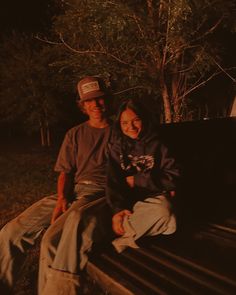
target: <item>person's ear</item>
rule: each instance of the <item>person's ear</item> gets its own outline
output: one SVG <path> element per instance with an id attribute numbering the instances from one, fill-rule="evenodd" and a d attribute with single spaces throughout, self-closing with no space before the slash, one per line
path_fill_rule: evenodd
<path id="1" fill-rule="evenodd" d="M 82 112 L 85 114 L 87 114 L 87 113 L 84 107 L 84 102 L 79 101 L 81 100 L 76 100 L 76 103 L 78 107 L 81 111 Z"/>

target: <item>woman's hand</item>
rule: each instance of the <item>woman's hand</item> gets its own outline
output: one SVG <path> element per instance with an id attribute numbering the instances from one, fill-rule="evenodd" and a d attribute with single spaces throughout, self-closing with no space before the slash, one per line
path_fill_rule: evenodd
<path id="1" fill-rule="evenodd" d="M 126 179 L 126 181 L 129 187 L 132 188 L 134 187 L 134 176 L 127 176 Z"/>
<path id="2" fill-rule="evenodd" d="M 175 197 L 176 193 L 175 191 L 169 191 L 169 194 L 171 198 Z"/>
<path id="3" fill-rule="evenodd" d="M 130 216 L 132 214 L 131 211 L 127 210 L 123 210 L 115 214 L 112 218 L 112 228 L 114 232 L 118 235 L 122 235 L 124 234 L 123 221 L 125 216 Z"/>

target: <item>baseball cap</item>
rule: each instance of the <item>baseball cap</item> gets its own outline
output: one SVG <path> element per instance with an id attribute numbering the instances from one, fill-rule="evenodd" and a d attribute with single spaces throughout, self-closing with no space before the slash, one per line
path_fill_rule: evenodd
<path id="1" fill-rule="evenodd" d="M 105 95 L 107 90 L 105 86 L 105 84 L 103 80 L 97 77 L 88 76 L 79 81 L 77 86 L 80 98 L 80 101 L 84 101 L 96 98 L 101 97 Z"/>

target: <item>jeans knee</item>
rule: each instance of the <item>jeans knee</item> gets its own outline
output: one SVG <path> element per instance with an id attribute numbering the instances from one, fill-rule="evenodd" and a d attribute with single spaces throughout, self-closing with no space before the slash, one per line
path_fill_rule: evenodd
<path id="1" fill-rule="evenodd" d="M 69 227 L 77 227 L 81 220 L 82 219 L 83 219 L 85 214 L 84 213 L 85 211 L 81 208 L 74 208 L 76 209 L 72 209 L 68 215 L 66 219 L 65 224 L 64 226 Z"/>
<path id="2" fill-rule="evenodd" d="M 17 241 L 20 234 L 20 229 L 19 229 L 15 220 L 13 220 L 9 222 L 1 229 L 0 234 L 0 239 L 1 239 L 6 242 L 4 243 L 10 242 L 14 244 L 15 244 L 16 240 Z"/>

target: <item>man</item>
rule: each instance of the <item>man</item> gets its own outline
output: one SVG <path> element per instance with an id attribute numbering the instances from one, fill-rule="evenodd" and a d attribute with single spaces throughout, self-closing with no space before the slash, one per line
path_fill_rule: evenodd
<path id="1" fill-rule="evenodd" d="M 11 289 L 14 285 L 19 272 L 20 262 L 24 257 L 27 247 L 33 244 L 43 230 L 47 228 L 41 243 L 38 290 L 39 294 L 59 294 L 58 290 L 63 294 L 76 294 L 80 284 L 78 274 L 84 267 L 87 261 L 86 251 L 91 247 L 91 241 L 87 241 L 84 236 L 79 237 L 79 229 L 82 234 L 83 223 L 82 216 L 84 211 L 90 208 L 98 207 L 105 203 L 104 193 L 105 183 L 106 153 L 106 145 L 110 136 L 110 126 L 107 116 L 108 93 L 103 81 L 95 77 L 86 77 L 79 82 L 77 86 L 80 98 L 79 105 L 89 118 L 87 121 L 75 127 L 68 131 L 61 147 L 55 167 L 55 171 L 59 172 L 57 191 L 57 195 L 46 197 L 34 204 L 13 220 L 4 226 L 0 233 L 0 278 L 2 283 Z M 91 230 L 88 226 L 87 231 Z"/>

